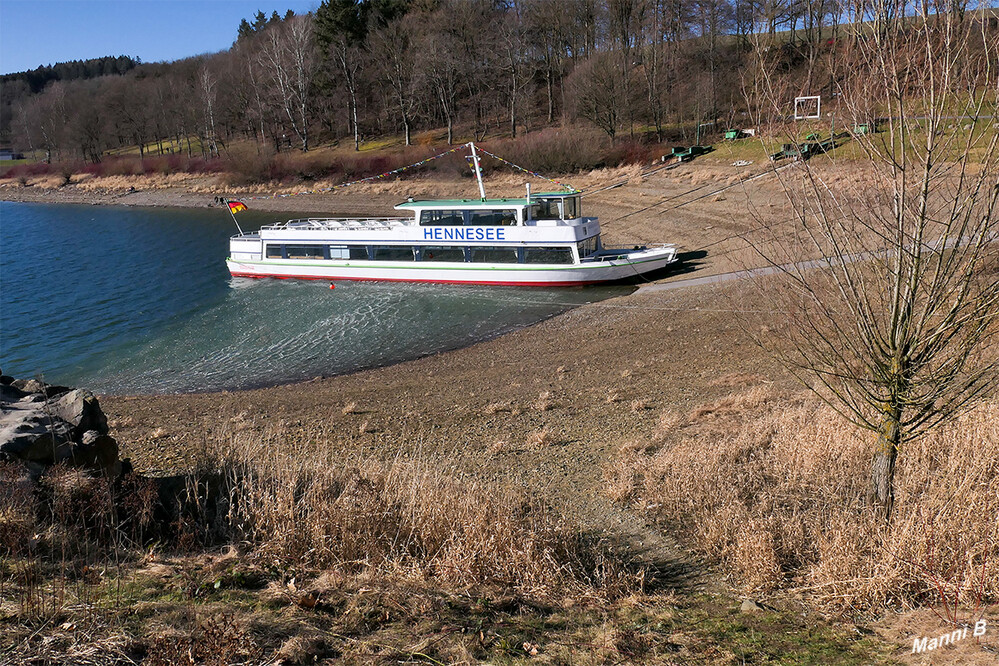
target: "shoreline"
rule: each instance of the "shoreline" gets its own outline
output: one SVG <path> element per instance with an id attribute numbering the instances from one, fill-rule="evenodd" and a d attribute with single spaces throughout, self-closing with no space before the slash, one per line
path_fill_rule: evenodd
<path id="1" fill-rule="evenodd" d="M 575 457 L 597 469 L 610 450 L 654 424 L 664 409 L 688 408 L 702 398 L 731 390 L 711 386 L 706 370 L 722 376 L 729 369 L 747 365 L 730 354 L 749 349 L 727 314 L 716 311 L 718 301 L 733 298 L 739 287 L 731 283 L 640 294 L 637 290 L 602 302 L 588 304 L 459 348 L 346 374 L 252 389 L 178 394 L 108 395 L 101 397 L 124 451 L 142 469 L 181 466 L 196 456 L 199 441 L 244 426 L 259 434 L 294 423 L 305 429 L 337 424 L 336 444 L 383 450 L 409 446 L 412 439 L 432 438 L 435 447 L 483 453 L 505 441 L 518 450 L 530 432 L 551 431 L 569 443 Z M 737 183 L 746 170 L 708 164 L 641 177 L 637 167 L 571 176 L 576 187 L 595 190 L 611 182 L 627 181 L 622 187 L 600 191 L 584 199 L 585 213 L 600 218 L 606 244 L 623 246 L 672 241 L 688 252 L 707 247 L 680 272 L 671 272 L 661 281 L 673 281 L 685 273 L 700 277 L 744 268 L 746 253 L 739 238 L 753 223 L 750 206 L 780 216 L 781 205 L 771 178 L 705 198 L 704 193 Z M 408 196 L 470 196 L 471 179 L 414 179 L 360 186 L 349 191 L 293 197 L 247 200 L 251 210 L 383 215 Z M 86 182 L 55 189 L 0 185 L 0 199 L 23 202 L 207 208 L 214 195 L 205 179 L 142 191 L 135 178 L 113 189 Z M 518 175 L 490 182 L 494 195 L 517 194 L 523 185 Z M 346 409 L 352 401 L 361 405 L 361 419 Z M 748 363 L 771 365 L 753 351 Z M 540 412 L 530 406 L 537 402 L 554 405 Z M 593 470 L 582 474 L 592 489 Z M 508 423 L 525 422 L 511 431 Z M 674 349 L 668 359 L 662 349 Z"/>

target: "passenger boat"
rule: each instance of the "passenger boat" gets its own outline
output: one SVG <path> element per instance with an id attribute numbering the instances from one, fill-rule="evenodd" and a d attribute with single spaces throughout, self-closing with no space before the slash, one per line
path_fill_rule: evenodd
<path id="1" fill-rule="evenodd" d="M 677 260 L 676 246 L 664 244 L 622 250 L 603 247 L 598 219 L 582 215 L 579 191 L 532 193 L 528 184 L 525 198 L 487 199 L 479 176 L 480 199 L 406 201 L 394 207 L 409 214 L 404 217 L 364 219 L 346 218 L 296 219 L 262 227 L 258 232 L 233 235 L 227 265 L 232 276 L 338 280 L 394 281 L 530 286 L 570 286 L 626 280 L 660 269 Z"/>

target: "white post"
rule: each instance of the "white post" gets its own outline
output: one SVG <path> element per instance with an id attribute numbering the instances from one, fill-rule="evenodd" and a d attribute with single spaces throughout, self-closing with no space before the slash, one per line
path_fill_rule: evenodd
<path id="1" fill-rule="evenodd" d="M 481 174 L 481 170 L 479 164 L 479 160 L 475 149 L 474 142 L 470 142 L 469 144 L 471 148 L 473 163 L 480 193 L 480 198 L 484 201 L 486 197 L 485 194 Z"/>

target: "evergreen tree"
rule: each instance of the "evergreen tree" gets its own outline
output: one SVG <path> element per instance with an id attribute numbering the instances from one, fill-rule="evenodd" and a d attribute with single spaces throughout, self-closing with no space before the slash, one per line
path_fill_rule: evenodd
<path id="1" fill-rule="evenodd" d="M 248 21 L 244 17 L 241 21 L 238 28 L 237 36 L 237 40 L 245 38 L 253 34 L 254 30 Z"/>

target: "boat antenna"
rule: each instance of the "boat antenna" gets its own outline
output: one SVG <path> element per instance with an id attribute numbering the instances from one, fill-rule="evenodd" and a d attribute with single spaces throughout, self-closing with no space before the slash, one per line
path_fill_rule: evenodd
<path id="1" fill-rule="evenodd" d="M 480 193 L 480 198 L 483 202 L 486 198 L 484 190 L 480 165 L 474 142 L 468 142 L 471 149 L 471 156 L 475 172 Z"/>

